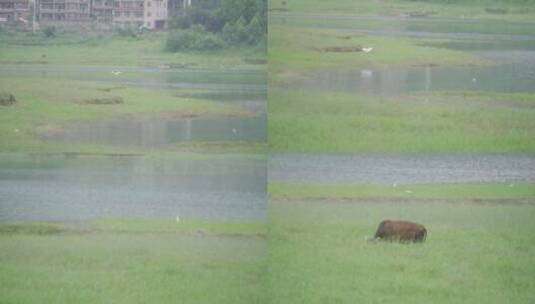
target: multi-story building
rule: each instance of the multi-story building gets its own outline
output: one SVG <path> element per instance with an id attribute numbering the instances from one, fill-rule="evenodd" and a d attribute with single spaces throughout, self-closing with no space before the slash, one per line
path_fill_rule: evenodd
<path id="1" fill-rule="evenodd" d="M 134 27 L 141 28 L 144 24 L 144 0 L 114 0 L 113 23 L 120 26 L 129 27 Z"/>
<path id="2" fill-rule="evenodd" d="M 36 20 L 44 24 L 52 24 L 56 25 L 78 23 L 83 24 L 96 23 L 138 28 L 145 27 L 151 29 L 165 29 L 169 10 L 184 7 L 191 5 L 191 0 L 34 0 L 36 3 Z M 30 12 L 30 0 L 0 0 L 0 21 L 16 21 L 20 19 L 27 23 L 32 19 L 28 16 Z"/>
<path id="3" fill-rule="evenodd" d="M 90 21 L 90 0 L 39 0 L 38 11 L 38 19 L 43 23 L 66 22 L 84 23 Z"/>
<path id="4" fill-rule="evenodd" d="M 168 0 L 145 0 L 144 21 L 144 27 L 151 29 L 164 29 L 166 24 L 167 17 L 168 11 Z"/>
<path id="5" fill-rule="evenodd" d="M 92 19 L 99 23 L 106 24 L 111 24 L 113 20 L 114 4 L 114 0 L 92 0 L 91 3 L 90 10 Z"/>
<path id="6" fill-rule="evenodd" d="M 13 21 L 22 22 L 27 22 L 28 18 L 29 11 L 29 0 L 0 0 L 0 21 L 5 22 L 15 22 Z"/>

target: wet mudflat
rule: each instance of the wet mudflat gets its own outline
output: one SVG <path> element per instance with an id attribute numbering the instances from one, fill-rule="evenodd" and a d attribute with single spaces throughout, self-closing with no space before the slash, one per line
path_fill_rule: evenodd
<path id="1" fill-rule="evenodd" d="M 75 221 L 108 218 L 134 218 L 175 219 L 176 215 L 183 219 L 232 220 L 255 220 L 263 218 L 265 212 L 266 166 L 265 160 L 248 158 L 212 159 L 148 159 L 141 157 L 81 157 L 68 159 L 56 156 L 36 156 L 25 158 L 21 165 L 4 164 L 0 171 L 0 221 Z"/>
<path id="2" fill-rule="evenodd" d="M 391 185 L 395 183 L 404 184 L 481 183 L 535 183 L 535 155 L 497 154 L 477 155 L 471 154 L 361 154 L 277 154 L 269 157 L 269 182 L 298 183 L 343 183 L 380 184 Z"/>

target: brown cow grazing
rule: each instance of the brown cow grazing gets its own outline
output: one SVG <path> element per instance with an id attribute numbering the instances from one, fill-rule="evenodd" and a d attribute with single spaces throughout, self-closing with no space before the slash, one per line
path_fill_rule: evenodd
<path id="1" fill-rule="evenodd" d="M 427 235 L 427 231 L 424 226 L 419 224 L 407 221 L 398 221 L 386 220 L 381 222 L 372 240 L 383 240 L 405 242 L 421 242 L 425 241 Z"/>

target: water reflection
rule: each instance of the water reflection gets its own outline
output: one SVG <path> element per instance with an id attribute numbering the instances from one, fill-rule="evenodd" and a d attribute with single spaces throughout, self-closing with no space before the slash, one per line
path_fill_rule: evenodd
<path id="1" fill-rule="evenodd" d="M 431 66 L 404 68 L 376 69 L 361 69 L 346 71 L 323 71 L 312 74 L 306 79 L 287 84 L 287 88 L 299 88 L 305 90 L 330 90 L 350 93 L 387 94 L 396 94 L 423 91 L 481 91 L 504 92 L 535 92 L 535 52 L 530 52 L 532 60 L 521 62 L 512 62 L 508 57 L 516 55 L 497 54 L 504 60 L 509 60 L 509 64 L 502 64 L 494 66 L 474 67 L 435 67 Z"/>
<path id="2" fill-rule="evenodd" d="M 154 148 L 170 146 L 174 144 L 192 142 L 225 141 L 243 141 L 266 142 L 266 117 L 226 117 L 203 119 L 193 118 L 173 120 L 107 121 L 77 123 L 69 127 L 68 131 L 43 137 L 51 141 L 81 143 L 104 144 L 127 146 L 135 146 L 149 148 Z"/>
<path id="3" fill-rule="evenodd" d="M 357 42 L 359 35 L 408 37 L 417 43 L 428 46 L 441 47 L 470 52 L 487 59 L 491 64 L 486 66 L 443 67 L 439 66 L 427 66 L 403 68 L 390 67 L 382 69 L 358 69 L 342 71 L 323 71 L 313 74 L 307 79 L 288 84 L 287 88 L 310 90 L 331 90 L 351 93 L 386 94 L 396 94 L 423 91 L 467 90 L 472 91 L 515 92 L 535 92 L 535 30 L 531 24 L 489 20 L 472 20 L 445 18 L 368 17 L 274 14 L 270 20 L 274 24 L 281 24 L 313 28 L 333 28 L 349 36 L 354 35 Z"/>

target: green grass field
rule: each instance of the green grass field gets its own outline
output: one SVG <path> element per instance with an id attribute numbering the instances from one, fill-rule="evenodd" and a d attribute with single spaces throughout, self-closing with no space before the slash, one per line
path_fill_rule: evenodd
<path id="1" fill-rule="evenodd" d="M 0 224 L 0 302 L 5 303 L 194 303 L 266 303 L 265 272 L 266 261 L 265 224 L 252 222 L 185 222 L 130 220 L 109 220 L 82 224 Z"/>
<path id="2" fill-rule="evenodd" d="M 535 97 L 531 94 L 465 93 L 436 93 L 389 97 L 358 95 L 330 92 L 292 92 L 284 90 L 271 89 L 269 99 L 269 148 L 275 151 L 318 152 L 535 152 L 535 143 L 531 140 L 535 127 Z"/>
<path id="3" fill-rule="evenodd" d="M 351 70 L 365 68 L 398 67 L 429 65 L 473 65 L 484 64 L 484 60 L 470 54 L 446 49 L 423 46 L 421 40 L 361 35 L 345 31 L 326 29 L 317 29 L 276 25 L 270 26 L 268 56 L 270 77 L 275 83 L 287 81 L 297 74 L 304 74 L 308 71 L 315 70 Z M 342 53 L 321 51 L 328 47 L 349 47 L 373 47 L 374 51 L 370 53 L 360 52 L 348 52 Z"/>
<path id="4" fill-rule="evenodd" d="M 327 200 L 331 199 L 336 200 L 344 199 L 351 200 L 357 199 L 362 200 L 370 199 L 377 200 L 388 200 L 397 199 L 402 201 L 411 200 L 425 201 L 426 200 L 473 201 L 526 200 L 531 200 L 535 201 L 535 185 L 523 183 L 517 184 L 447 184 L 443 185 L 425 184 L 385 186 L 386 185 L 346 184 L 334 184 L 330 185 L 320 184 L 301 184 L 269 183 L 269 189 L 270 197 L 274 199 L 285 199 L 289 200 L 304 199 Z"/>
<path id="5" fill-rule="evenodd" d="M 269 283 L 272 290 L 272 303 L 491 303 L 532 303 L 535 299 L 533 291 L 535 287 L 535 238 L 532 232 L 534 228 L 535 204 L 484 204 L 405 201 L 401 203 L 395 200 L 378 202 L 373 200 L 345 201 L 323 201 L 298 199 L 294 200 L 271 200 L 269 207 Z M 419 222 L 428 229 L 427 241 L 423 244 L 409 245 L 366 241 L 367 237 L 373 236 L 378 225 L 384 219 L 403 219 Z"/>
<path id="6" fill-rule="evenodd" d="M 251 61 L 265 59 L 265 51 L 259 48 L 251 47 L 240 47 L 230 48 L 218 51 L 202 52 L 172 53 L 164 50 L 166 33 L 150 33 L 142 35 L 136 38 L 122 37 L 113 34 L 69 32 L 59 33 L 57 37 L 47 39 L 43 38 L 41 33 L 33 34 L 29 32 L 14 32 L 6 31 L 0 31 L 0 64 L 35 64 L 89 66 L 126 66 L 149 67 L 227 68 L 265 69 L 265 64 L 250 64 Z"/>
<path id="7" fill-rule="evenodd" d="M 82 144 L 63 144 L 45 142 L 39 137 L 64 132 L 72 122 L 119 119 L 152 119 L 193 117 L 234 116 L 249 116 L 253 114 L 241 108 L 230 104 L 194 98 L 174 96 L 170 91 L 123 87 L 112 88 L 89 81 L 77 81 L 65 79 L 31 79 L 31 86 L 27 78 L 2 78 L 0 82 L 0 91 L 9 92 L 15 96 L 17 102 L 14 106 L 4 107 L 0 113 L 0 151 L 5 152 L 37 151 L 42 152 L 60 152 L 69 151 L 84 152 L 113 151 L 122 150 L 117 148 Z M 109 98 L 112 97 L 122 97 L 124 104 L 101 105 L 84 104 L 85 100 L 93 98 Z"/>
<path id="8" fill-rule="evenodd" d="M 392 0 L 341 0 L 333 1 L 309 0 L 293 0 L 289 1 L 279 0 L 272 0 L 270 9 L 274 13 L 295 13 L 318 14 L 347 15 L 375 15 L 397 16 L 414 13 L 419 14 L 427 14 L 432 17 L 462 17 L 480 19 L 511 20 L 518 20 L 533 21 L 535 14 L 533 7 L 534 0 L 464 0 L 444 1 L 440 0 L 422 1 Z"/>

